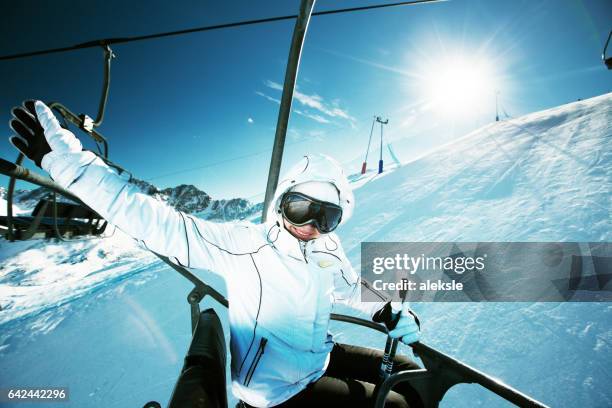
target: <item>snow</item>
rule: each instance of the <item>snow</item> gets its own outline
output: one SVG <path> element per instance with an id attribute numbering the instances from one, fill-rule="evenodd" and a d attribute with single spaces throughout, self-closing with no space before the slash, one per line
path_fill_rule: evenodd
<path id="1" fill-rule="evenodd" d="M 350 260 L 359 268 L 361 241 L 611 241 L 612 153 L 612 93 L 502 122 L 493 123 L 411 161 L 387 166 L 384 174 L 351 175 L 357 203 L 355 215 L 338 231 Z M 189 311 L 186 297 L 191 287 L 189 283 L 117 230 L 111 237 L 65 243 L 52 241 L 0 242 L 0 384 L 4 386 L 70 386 L 71 401 L 60 406 L 89 407 L 137 407 L 152 399 L 167 404 L 190 340 Z M 425 303 L 413 305 L 423 321 L 423 341 L 509 384 L 551 406 L 612 406 L 612 391 L 609 386 L 612 375 L 612 305 L 605 303 Z M 509 406 L 503 400 L 471 384 L 451 388 L 441 406 Z M 385 344 L 383 336 L 336 321 L 332 327 L 338 340 L 380 348 Z M 222 286 L 219 280 L 203 274 L 213 285 Z M 226 325 L 225 310 L 216 306 Z M 203 306 L 214 304 L 208 299 Z"/>
<path id="2" fill-rule="evenodd" d="M 360 241 L 610 241 L 612 237 L 611 199 L 612 195 L 612 93 L 599 97 L 532 114 L 509 121 L 493 123 L 409 163 L 383 177 L 375 176 L 355 192 L 357 205 L 353 219 L 346 224 L 341 232 L 344 247 L 355 266 L 360 262 Z M 539 303 L 535 304 L 475 303 L 445 304 L 414 304 L 424 323 L 424 341 L 484 371 L 553 406 L 611 406 L 612 394 L 609 388 L 612 329 L 610 323 L 612 308 L 606 303 Z M 443 406 L 471 406 L 475 398 L 484 406 L 499 406 L 499 400 L 473 386 L 463 386 L 450 390 Z"/>
<path id="3" fill-rule="evenodd" d="M 0 325 L 9 321 L 38 314 L 48 309 L 68 303 L 85 295 L 90 294 L 109 284 L 114 284 L 144 270 L 148 270 L 158 262 L 154 255 L 139 248 L 132 239 L 113 226 L 108 238 L 78 239 L 69 242 L 36 240 L 10 243 L 3 242 L 0 258 L 2 274 L 0 280 L 0 296 L 2 309 L 6 312 L 0 312 Z"/>
<path id="4" fill-rule="evenodd" d="M 23 209 L 16 205 L 13 205 L 13 214 L 16 215 L 20 215 L 27 214 L 31 213 L 31 209 Z M 7 202 L 4 198 L 0 198 L 0 216 L 6 216 L 7 214 Z"/>

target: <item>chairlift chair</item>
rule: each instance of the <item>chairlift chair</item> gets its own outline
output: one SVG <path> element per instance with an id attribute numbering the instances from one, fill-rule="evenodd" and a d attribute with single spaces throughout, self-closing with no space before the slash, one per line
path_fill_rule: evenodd
<path id="1" fill-rule="evenodd" d="M 64 238 L 86 235 L 99 236 L 105 231 L 107 223 L 100 215 L 90 209 L 79 204 L 68 202 L 57 202 L 56 194 L 53 191 L 50 198 L 42 198 L 35 207 L 30 216 L 17 216 L 12 218 L 13 238 L 19 240 L 27 240 L 32 238 L 39 234 L 46 238 L 50 238 L 54 236 L 60 236 Z M 0 225 L 6 226 L 8 224 L 7 220 L 7 216 L 0 216 Z"/>
<path id="2" fill-rule="evenodd" d="M 610 42 L 610 40 L 612 36 L 612 29 L 609 34 L 603 50 L 602 53 L 602 60 L 607 67 L 608 69 L 612 69 L 612 57 L 605 56 L 607 55 L 607 49 Z"/>
<path id="3" fill-rule="evenodd" d="M 24 156 L 20 152 L 13 167 L 3 159 L 0 168 L 0 172 L 10 177 L 7 195 L 7 216 L 0 216 L 0 226 L 5 232 L 6 238 L 11 241 L 15 239 L 24 240 L 30 239 L 38 234 L 43 234 L 47 239 L 53 235 L 60 239 L 64 240 L 69 236 L 74 237 L 80 235 L 101 235 L 108 224 L 94 211 L 90 209 L 78 200 L 79 204 L 73 203 L 58 203 L 56 197 L 57 189 L 52 189 L 52 195 L 53 199 L 43 198 L 37 205 L 30 216 L 13 217 L 13 201 L 16 179 L 21 178 L 13 171 L 17 168 L 21 169 L 21 173 L 29 173 L 21 167 Z M 109 92 L 111 61 L 114 55 L 108 44 L 99 41 L 99 45 L 103 47 L 105 56 L 104 75 L 104 82 L 97 116 L 95 120 L 85 114 L 77 115 L 59 102 L 52 102 L 47 105 L 62 117 L 65 125 L 69 122 L 77 126 L 91 137 L 96 144 L 99 156 L 108 162 L 108 143 L 105 137 L 96 130 L 103 120 Z M 88 221 L 78 221 L 83 218 Z M 34 184 L 43 185 L 39 183 Z"/>
<path id="4" fill-rule="evenodd" d="M 546 405 L 502 382 L 476 369 L 421 342 L 409 346 L 423 363 L 424 367 L 420 369 L 396 372 L 380 383 L 374 408 L 383 408 L 385 399 L 394 386 L 402 382 L 409 382 L 418 393 L 426 408 L 436 408 L 450 388 L 458 384 L 478 384 L 508 401 L 520 407 L 533 408 L 545 408 Z M 212 401 L 226 401 L 225 389 L 219 386 L 219 383 L 225 384 L 225 369 L 218 372 L 202 371 L 196 382 L 192 376 L 185 376 L 185 370 L 190 364 L 189 359 L 197 348 L 194 344 L 199 338 L 202 343 L 201 349 L 206 350 L 206 361 L 216 367 L 221 365 L 221 358 L 224 365 L 226 353 L 214 346 L 220 342 L 211 340 L 223 335 L 222 328 L 209 317 L 205 319 L 210 323 L 202 322 L 202 315 L 211 313 L 210 309 L 201 313 L 199 304 L 208 295 L 224 307 L 231 306 L 224 296 L 205 283 L 188 270 L 173 263 L 167 257 L 156 254 L 165 263 L 194 284 L 194 288 L 190 292 L 187 297 L 190 308 L 193 338 L 185 360 L 185 365 L 176 384 L 168 408 L 180 407 L 179 401 L 185 401 L 184 393 L 196 395 L 205 389 L 208 394 L 207 398 Z M 389 333 L 385 325 L 353 316 L 331 313 L 331 320 L 353 324 L 385 334 Z M 201 406 L 208 408 L 224 408 L 228 406 L 212 404 Z M 144 405 L 144 408 L 159 407 L 152 401 Z M 209 336 L 202 336 L 201 331 L 209 332 Z M 216 358 L 211 363 L 210 358 Z"/>

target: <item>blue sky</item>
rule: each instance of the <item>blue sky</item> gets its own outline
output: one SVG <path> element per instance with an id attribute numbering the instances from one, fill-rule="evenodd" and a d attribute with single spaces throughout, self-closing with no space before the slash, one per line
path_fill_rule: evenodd
<path id="1" fill-rule="evenodd" d="M 599 58 L 611 24 L 612 2 L 605 0 L 521 1 L 457 0 L 433 4 L 313 17 L 306 38 L 282 167 L 289 166 L 305 153 L 324 152 L 353 167 L 363 160 L 373 114 L 390 118 L 384 134 L 402 160 L 408 160 L 494 120 L 496 91 L 502 112 L 515 116 L 612 91 L 612 77 Z M 285 21 L 114 46 L 110 99 L 101 132 L 110 140 L 110 158 L 141 178 L 163 187 L 191 183 L 217 198 L 246 197 L 259 202 L 263 197 L 288 51 L 294 22 Z M 228 22 L 297 13 L 299 1 L 232 1 L 122 2 L 39 2 L 38 6 L 11 3 L 0 12 L 0 55 L 71 45 L 95 39 L 139 35 Z M 85 50 L 0 62 L 0 123 L 8 123 L 10 108 L 28 98 L 61 102 L 75 112 L 95 116 L 102 80 L 102 49 Z M 315 10 L 383 3 L 370 1 L 318 1 Z M 5 136 L 0 142 L 0 157 L 13 160 L 17 155 Z M 370 166 L 374 166 L 378 148 L 370 152 Z M 8 137 L 11 131 L 6 124 L 3 132 Z M 21 189 L 33 187 L 20 182 Z"/>

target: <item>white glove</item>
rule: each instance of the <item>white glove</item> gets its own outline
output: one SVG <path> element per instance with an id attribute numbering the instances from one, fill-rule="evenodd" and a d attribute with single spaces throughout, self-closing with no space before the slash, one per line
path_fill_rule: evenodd
<path id="1" fill-rule="evenodd" d="M 82 145 L 79 139 L 70 131 L 61 127 L 53 112 L 41 101 L 35 101 L 35 108 L 38 119 L 44 131 L 45 137 L 53 153 L 74 153 L 82 151 Z M 52 155 L 48 154 L 42 158 L 42 168 L 46 170 L 49 168 L 48 158 Z"/>
<path id="2" fill-rule="evenodd" d="M 410 309 L 408 304 L 404 303 L 401 308 L 398 322 L 394 329 L 389 332 L 389 336 L 399 339 L 405 344 L 411 344 L 420 340 L 420 325 L 417 317 Z M 394 309 L 396 305 L 392 304 Z"/>

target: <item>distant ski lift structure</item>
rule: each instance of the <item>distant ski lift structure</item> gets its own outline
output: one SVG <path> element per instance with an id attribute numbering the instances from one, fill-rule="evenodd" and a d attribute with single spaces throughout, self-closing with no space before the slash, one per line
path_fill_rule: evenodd
<path id="1" fill-rule="evenodd" d="M 387 124 L 388 124 L 389 120 L 388 119 L 384 120 L 380 117 L 376 117 L 376 122 L 380 123 L 380 154 L 378 170 L 378 174 L 382 173 L 383 171 L 383 126 Z"/>
<path id="2" fill-rule="evenodd" d="M 361 174 L 365 174 L 367 170 L 367 162 L 372 139 L 373 131 L 376 121 L 377 116 L 374 116 L 372 123 L 371 129 L 368 141 L 365 158 L 361 169 Z"/>
<path id="3" fill-rule="evenodd" d="M 379 116 L 374 116 L 368 141 L 365 158 L 361 170 L 361 174 L 365 174 L 367 170 L 367 162 L 373 134 L 373 131 L 376 123 L 380 123 L 380 155 L 378 169 L 379 174 L 383 172 L 383 125 L 388 124 L 388 119 L 384 120 Z"/>
<path id="4" fill-rule="evenodd" d="M 611 30 L 606 41 L 604 48 L 602 52 L 602 60 L 605 64 L 609 70 L 612 69 L 612 57 L 607 57 L 607 49 L 610 42 L 610 40 L 612 36 L 612 30 Z"/>
<path id="5" fill-rule="evenodd" d="M 495 121 L 498 122 L 499 120 L 499 107 L 498 98 L 500 93 L 501 92 L 497 91 L 495 93 L 496 114 Z"/>

